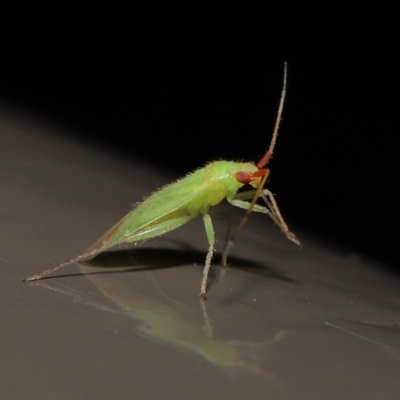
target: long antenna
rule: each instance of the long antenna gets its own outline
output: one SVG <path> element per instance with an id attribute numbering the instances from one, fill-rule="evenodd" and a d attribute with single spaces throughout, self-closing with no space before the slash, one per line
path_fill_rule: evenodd
<path id="1" fill-rule="evenodd" d="M 262 191 L 270 172 L 270 169 L 262 169 L 268 162 L 272 156 L 276 141 L 282 116 L 283 109 L 287 88 L 287 62 L 284 62 L 284 69 L 283 84 L 277 116 L 273 133 L 269 148 L 267 151 L 257 164 L 258 169 L 265 171 L 263 177 L 255 192 L 255 194 L 239 225 L 230 238 L 225 244 L 225 247 L 222 258 L 222 265 L 227 266 L 227 260 L 229 249 L 233 246 L 233 241 L 246 223 L 255 205 L 257 200 L 263 192 Z M 283 226 L 278 218 L 275 218 L 275 211 L 272 207 L 272 214 L 269 210 L 268 213 L 273 220 L 278 223 L 281 228 L 289 239 L 293 241 L 297 240 L 291 239 L 290 234 L 294 236 L 287 228 L 283 230 Z"/>
<path id="2" fill-rule="evenodd" d="M 280 124 L 282 117 L 283 108 L 286 95 L 287 87 L 287 62 L 284 62 L 284 70 L 283 85 L 277 116 L 273 133 L 269 149 L 260 160 L 257 164 L 257 167 L 261 169 L 264 167 L 272 156 L 273 152 L 275 146 Z"/>

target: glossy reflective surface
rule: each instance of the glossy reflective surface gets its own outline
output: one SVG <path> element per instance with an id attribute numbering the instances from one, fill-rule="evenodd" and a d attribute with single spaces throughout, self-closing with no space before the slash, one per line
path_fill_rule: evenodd
<path id="1" fill-rule="evenodd" d="M 266 216 L 253 215 L 233 248 L 230 268 L 222 270 L 216 254 L 209 286 L 209 301 L 201 303 L 198 295 L 207 245 L 202 220 L 198 219 L 164 237 L 106 253 L 93 260 L 92 267 L 72 267 L 60 271 L 58 277 L 24 285 L 20 278 L 41 271 L 77 255 L 94 241 L 144 196 L 175 179 L 151 168 L 66 138 L 58 128 L 0 110 L 0 186 L 1 252 L 0 311 L 2 316 L 0 394 L 4 399 L 159 399 L 348 399 L 398 399 L 400 395 L 400 286 L 398 277 L 389 275 L 380 265 L 369 263 L 355 255 L 344 254 L 313 241 L 304 231 L 291 227 L 303 243 L 301 249 L 289 242 Z M 225 232 L 225 221 L 215 221 L 218 244 L 222 245 Z M 223 206 L 239 220 L 242 213 Z"/>

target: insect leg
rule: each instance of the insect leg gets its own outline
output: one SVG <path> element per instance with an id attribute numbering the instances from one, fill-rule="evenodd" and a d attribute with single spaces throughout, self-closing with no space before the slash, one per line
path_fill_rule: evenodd
<path id="1" fill-rule="evenodd" d="M 288 239 L 297 244 L 300 245 L 300 243 L 292 232 L 290 231 L 281 214 L 276 201 L 272 193 L 267 189 L 263 189 L 261 196 L 266 203 L 271 212 L 274 216 L 274 220 L 281 229 Z"/>
<path id="2" fill-rule="evenodd" d="M 267 207 L 255 204 L 253 210 L 254 212 L 258 212 L 266 214 L 279 226 L 288 239 L 299 245 L 300 243 L 292 232 L 290 232 L 287 225 L 283 219 L 279 209 L 276 201 L 273 195 L 268 189 L 264 189 L 260 195 L 263 199 L 267 205 Z M 249 192 L 244 192 L 232 199 L 227 199 L 231 204 L 237 207 L 242 208 L 246 210 L 249 209 L 251 203 L 245 200 L 248 195 L 250 199 L 254 195 L 255 191 L 247 191 Z"/>
<path id="3" fill-rule="evenodd" d="M 252 203 L 245 200 L 253 199 L 256 194 L 257 190 L 252 190 L 244 192 L 237 193 L 234 198 L 227 197 L 227 201 L 234 206 L 248 210 L 251 206 L 253 211 L 264 212 L 265 207 L 260 206 L 256 204 L 252 204 Z M 223 254 L 221 262 L 223 267 L 227 267 L 227 262 L 228 254 L 230 249 L 233 245 L 234 237 L 240 230 L 246 221 L 248 217 L 247 212 L 239 226 L 233 234 L 232 236 L 227 236 L 225 243 Z"/>
<path id="4" fill-rule="evenodd" d="M 247 210 L 249 209 L 251 202 L 250 202 L 246 200 L 251 199 L 254 197 L 256 190 L 251 190 L 249 191 L 243 192 L 238 194 L 232 199 L 227 199 L 230 204 L 237 207 Z M 255 204 L 253 209 L 252 211 L 269 214 L 271 218 L 275 220 L 274 216 L 271 213 L 265 206 L 260 206 L 262 205 Z M 263 196 L 264 192 L 259 195 L 265 200 Z M 265 189 L 264 188 L 263 192 L 267 190 Z"/>
<path id="5" fill-rule="evenodd" d="M 228 248 L 231 235 L 232 227 L 232 215 L 228 213 L 224 212 L 216 211 L 214 209 L 210 209 L 209 211 L 209 215 L 214 218 L 214 217 L 220 219 L 227 221 L 226 233 L 224 243 L 224 248 L 223 246 L 224 251 L 223 254 L 225 254 L 227 248 Z M 226 266 L 226 264 L 222 263 L 222 265 Z"/>
<path id="6" fill-rule="evenodd" d="M 297 244 L 300 245 L 300 243 L 292 232 L 288 228 L 280 212 L 275 199 L 272 194 L 268 189 L 264 189 L 260 194 L 267 206 L 263 206 L 256 204 L 253 205 L 252 211 L 266 214 L 277 224 L 288 239 Z M 228 202 L 234 206 L 247 210 L 250 208 L 251 204 L 247 199 L 253 199 L 256 191 L 249 191 L 238 194 L 232 199 L 227 198 Z M 228 253 L 233 244 L 233 237 L 228 242 L 224 251 L 222 259 L 222 264 L 226 267 L 227 261 Z"/>
<path id="7" fill-rule="evenodd" d="M 206 299 L 206 293 L 207 279 L 211 263 L 212 256 L 213 256 L 215 240 L 215 236 L 211 218 L 208 214 L 203 214 L 203 218 L 205 226 L 206 232 L 207 237 L 209 245 L 208 252 L 206 257 L 205 266 L 203 272 L 203 279 L 202 277 L 200 296 L 204 299 Z"/>

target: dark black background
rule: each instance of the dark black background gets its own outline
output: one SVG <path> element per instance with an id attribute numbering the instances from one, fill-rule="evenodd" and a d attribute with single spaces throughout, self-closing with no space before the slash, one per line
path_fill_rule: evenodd
<path id="1" fill-rule="evenodd" d="M 272 171 L 269 183 L 288 222 L 355 252 L 381 261 L 387 267 L 398 268 L 398 190 L 399 176 L 397 163 L 399 127 L 398 118 L 398 22 L 394 11 L 379 9 L 337 9 L 327 3 L 320 8 L 276 9 L 263 6 L 221 8 L 192 5 L 160 8 L 154 5 L 145 9 L 132 5 L 126 7 L 95 3 L 88 6 L 37 5 L 31 9 L 20 9 L 2 13 L 2 41 L 0 98 L 3 102 L 39 113 L 76 130 L 78 137 L 120 153 L 121 157 L 138 157 L 162 168 L 184 174 L 216 159 L 256 161 L 267 149 L 275 119 L 282 84 L 283 62 L 289 62 L 288 95 L 276 151 L 270 166 Z"/>

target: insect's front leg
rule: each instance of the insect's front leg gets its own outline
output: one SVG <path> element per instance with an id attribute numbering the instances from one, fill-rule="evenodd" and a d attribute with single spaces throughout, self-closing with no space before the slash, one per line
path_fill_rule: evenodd
<path id="1" fill-rule="evenodd" d="M 267 189 L 265 189 L 261 192 L 260 196 L 265 202 L 267 206 L 263 206 L 256 204 L 254 205 L 253 210 L 254 212 L 258 212 L 266 214 L 279 226 L 288 239 L 299 245 L 301 244 L 296 238 L 294 234 L 290 231 L 281 214 L 276 201 L 271 191 Z M 235 206 L 243 209 L 248 210 L 251 204 L 252 203 L 246 200 L 254 198 L 255 193 L 255 190 L 244 192 L 238 194 L 232 199 L 227 199 L 231 204 Z"/>
<path id="2" fill-rule="evenodd" d="M 264 189 L 261 194 L 262 199 L 263 198 L 271 212 L 274 215 L 278 225 L 281 229 L 288 239 L 300 246 L 300 243 L 294 234 L 290 231 L 281 214 L 276 201 L 271 191 Z"/>
<path id="3" fill-rule="evenodd" d="M 256 192 L 256 190 L 251 190 L 245 192 L 239 193 L 232 199 L 227 199 L 230 204 L 237 207 L 247 210 L 250 208 L 251 202 L 247 199 L 253 199 Z M 256 204 L 253 207 L 252 211 L 257 212 L 263 213 L 269 215 L 273 219 L 275 223 L 279 224 L 273 212 L 267 207 Z M 267 193 L 263 192 L 270 192 L 265 188 L 260 195 L 265 201 Z M 267 202 L 268 207 L 271 202 Z"/>

